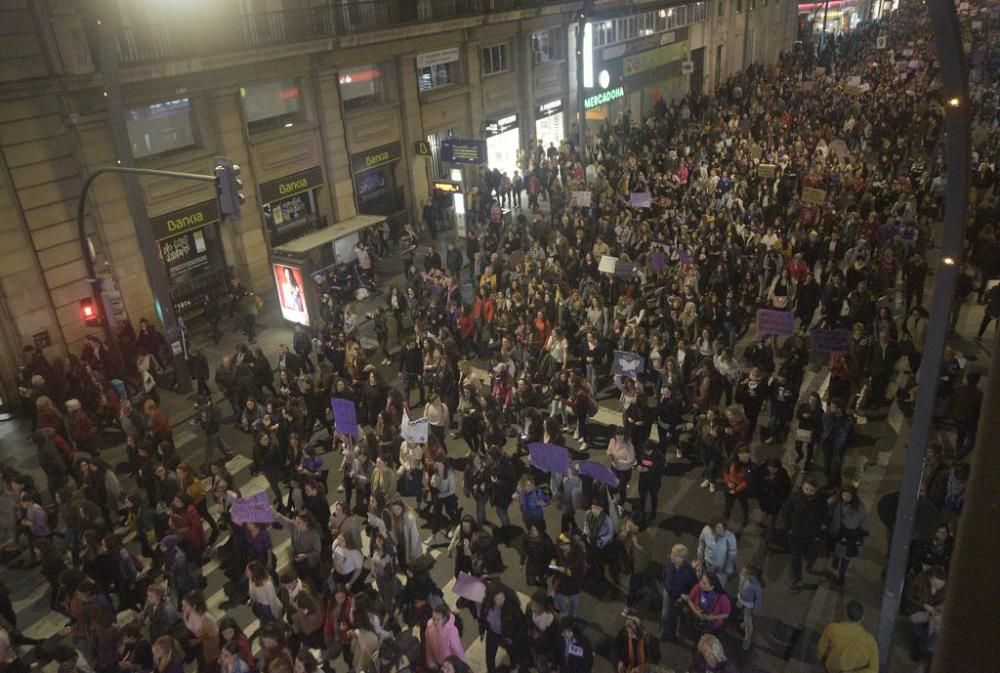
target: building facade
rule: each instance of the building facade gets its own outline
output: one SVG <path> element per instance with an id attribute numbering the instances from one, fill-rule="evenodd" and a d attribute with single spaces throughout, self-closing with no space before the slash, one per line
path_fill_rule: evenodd
<path id="1" fill-rule="evenodd" d="M 90 254 L 117 311 L 133 320 L 157 315 L 135 227 L 150 227 L 171 285 L 171 301 L 180 310 L 233 275 L 267 299 L 275 293 L 270 261 L 272 248 L 361 213 L 387 216 L 395 226 L 416 217 L 434 179 L 451 175 L 443 149 L 452 140 L 484 140 L 489 166 L 514 171 L 519 148 L 560 143 L 578 120 L 576 48 L 586 48 L 602 81 L 584 96 L 588 125 L 626 110 L 647 114 L 661 97 L 670 103 L 691 90 L 709 91 L 727 76 L 751 63 L 773 63 L 796 39 L 796 5 L 788 0 L 706 0 L 702 2 L 596 0 L 587 7 L 587 29 L 576 37 L 581 0 L 142 0 L 9 0 L 0 5 L 0 233 L 0 389 L 6 402 L 16 395 L 13 380 L 24 345 L 37 345 L 52 359 L 79 351 L 79 343 L 90 331 L 79 312 L 79 299 L 91 294 L 84 254 Z M 99 167 L 119 164 L 208 175 L 218 154 L 240 163 L 247 200 L 240 221 L 220 222 L 212 184 L 149 176 L 137 179 L 138 206 L 119 176 L 100 176 L 89 193 L 81 243 L 75 212 L 84 179 Z M 114 121 L 127 130 L 128 153 L 115 152 Z"/>

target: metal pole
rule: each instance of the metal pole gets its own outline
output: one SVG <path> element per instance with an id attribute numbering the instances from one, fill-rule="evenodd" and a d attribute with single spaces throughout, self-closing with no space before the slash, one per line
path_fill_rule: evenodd
<path id="1" fill-rule="evenodd" d="M 821 33 L 819 45 L 819 55 L 822 56 L 825 40 L 825 36 L 827 24 L 828 11 L 829 7 L 830 0 L 826 0 L 824 4 L 824 8 L 823 17 L 821 28 Z"/>
<path id="2" fill-rule="evenodd" d="M 949 570 L 948 587 L 944 608 L 942 629 L 932 664 L 932 673 L 947 673 L 982 670 L 983 662 L 994 661 L 997 650 L 997 635 L 1000 631 L 1000 585 L 991 564 L 983 560 L 995 558 L 1000 548 L 997 535 L 985 534 L 981 525 L 996 521 L 1000 499 L 1000 482 L 995 478 L 1000 472 L 1000 452 L 996 451 L 994 438 L 1000 436 L 1000 414 L 987 412 L 1000 408 L 1000 343 L 995 337 L 989 375 L 978 429 L 976 446 L 971 459 L 971 472 L 966 491 L 965 502 L 956 537 L 956 545 Z M 976 610 L 968 610 L 968 596 L 976 596 Z"/>
<path id="3" fill-rule="evenodd" d="M 578 145 L 581 158 L 585 158 L 586 138 L 586 111 L 584 105 L 585 98 L 584 75 L 584 38 L 587 20 L 587 14 L 590 7 L 590 0 L 585 0 L 578 15 L 577 28 L 577 42 L 576 46 L 577 56 L 577 96 L 578 118 Z"/>
<path id="4" fill-rule="evenodd" d="M 928 442 L 944 346 L 950 323 L 956 281 L 962 256 L 971 159 L 969 102 L 966 65 L 959 23 L 953 0 L 929 0 L 927 4 L 941 63 L 942 90 L 945 101 L 946 160 L 947 180 L 940 264 L 937 265 L 924 355 L 918 375 L 918 392 L 911 424 L 899 501 L 891 543 L 878 630 L 878 638 L 881 672 L 889 673 L 895 630 L 907 567 L 925 452 Z M 949 671 L 974 670 L 950 667 Z M 981 657 L 980 664 L 991 659 Z"/>
<path id="5" fill-rule="evenodd" d="M 119 73 L 118 34 L 119 18 L 117 4 L 111 0 L 101 2 L 102 16 L 98 22 L 99 36 L 99 60 L 107 107 L 108 121 L 114 152 L 123 168 L 131 170 L 117 171 L 123 174 L 123 186 L 129 211 L 135 225 L 136 238 L 143 258 L 156 312 L 166 338 L 171 345 L 176 391 L 184 395 L 192 390 L 190 377 L 182 349 L 173 347 L 179 338 L 179 329 L 170 296 L 170 283 L 150 227 L 144 199 L 136 175 L 149 173 L 142 169 L 131 169 L 134 159 L 124 116 L 125 105 Z M 182 177 L 189 174 L 176 174 L 172 177 Z"/>

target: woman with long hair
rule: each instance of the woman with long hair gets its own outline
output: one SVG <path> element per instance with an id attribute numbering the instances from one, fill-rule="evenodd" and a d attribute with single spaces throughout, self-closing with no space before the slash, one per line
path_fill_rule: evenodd
<path id="1" fill-rule="evenodd" d="M 831 517 L 830 534 L 836 544 L 833 556 L 833 567 L 837 575 L 832 585 L 839 589 L 844 586 L 846 574 L 852 559 L 858 556 L 865 537 L 869 534 L 869 522 L 867 508 L 858 496 L 857 488 L 852 485 L 843 485 L 831 500 Z"/>
<path id="2" fill-rule="evenodd" d="M 246 575 L 249 585 L 249 594 L 252 611 L 262 625 L 281 619 L 283 614 L 283 606 L 278 596 L 271 576 L 266 566 L 258 561 L 251 561 L 246 568 Z"/>
<path id="3" fill-rule="evenodd" d="M 162 636 L 154 642 L 152 647 L 154 664 L 154 670 L 158 673 L 184 673 L 183 663 L 184 659 L 184 652 L 180 643 L 174 638 L 170 636 Z"/>
<path id="4" fill-rule="evenodd" d="M 530 651 L 527 640 L 527 622 L 516 592 L 499 582 L 493 582 L 488 586 L 479 618 L 479 635 L 485 638 L 487 673 L 494 673 L 496 669 L 496 658 L 499 647 L 503 646 L 513 667 L 522 667 L 526 671 L 530 666 Z"/>
<path id="5" fill-rule="evenodd" d="M 199 673 L 213 673 L 218 671 L 218 662 L 221 644 L 218 625 L 213 617 L 208 613 L 204 594 L 199 590 L 193 590 L 184 596 L 181 603 L 181 610 L 184 623 L 190 635 L 188 646 L 196 650 L 197 656 Z"/>

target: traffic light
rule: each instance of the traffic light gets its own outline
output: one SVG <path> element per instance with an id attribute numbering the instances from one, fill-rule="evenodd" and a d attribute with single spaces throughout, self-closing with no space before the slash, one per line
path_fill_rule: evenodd
<path id="1" fill-rule="evenodd" d="M 214 172 L 217 200 L 221 220 L 231 219 L 240 220 L 240 208 L 245 202 L 245 197 L 242 191 L 243 185 L 239 177 L 241 171 L 240 167 L 227 157 L 214 157 Z"/>
<path id="2" fill-rule="evenodd" d="M 79 300 L 81 315 L 86 325 L 92 327 L 102 326 L 102 319 L 101 314 L 92 298 L 88 297 Z"/>

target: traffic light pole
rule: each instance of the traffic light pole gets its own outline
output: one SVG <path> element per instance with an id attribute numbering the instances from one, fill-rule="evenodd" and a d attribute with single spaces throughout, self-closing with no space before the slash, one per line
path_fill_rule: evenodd
<path id="1" fill-rule="evenodd" d="M 88 176 L 84 183 L 77 205 L 77 230 L 88 279 L 91 284 L 95 308 L 99 307 L 107 345 L 118 361 L 119 366 L 124 366 L 116 335 L 112 331 L 108 316 L 101 298 L 102 288 L 89 247 L 85 229 L 86 198 L 91 186 L 98 176 L 109 173 L 128 175 L 150 175 L 207 182 L 214 182 L 216 177 L 189 173 L 113 166 L 98 168 Z M 179 334 L 173 335 L 177 330 L 172 305 L 169 298 L 169 282 L 154 249 L 154 265 L 148 263 L 149 257 L 143 249 L 143 254 L 147 261 L 147 271 L 153 285 L 151 265 L 161 272 L 167 285 L 167 290 L 161 299 L 154 290 L 154 300 L 160 320 L 171 344 L 179 338 Z M 187 393 L 191 391 L 191 383 L 183 353 L 173 356 L 175 376 L 178 392 Z M 146 230 L 147 237 L 155 249 L 155 244 L 148 226 L 138 226 L 139 230 Z M 143 236 L 136 231 L 142 247 Z"/>

